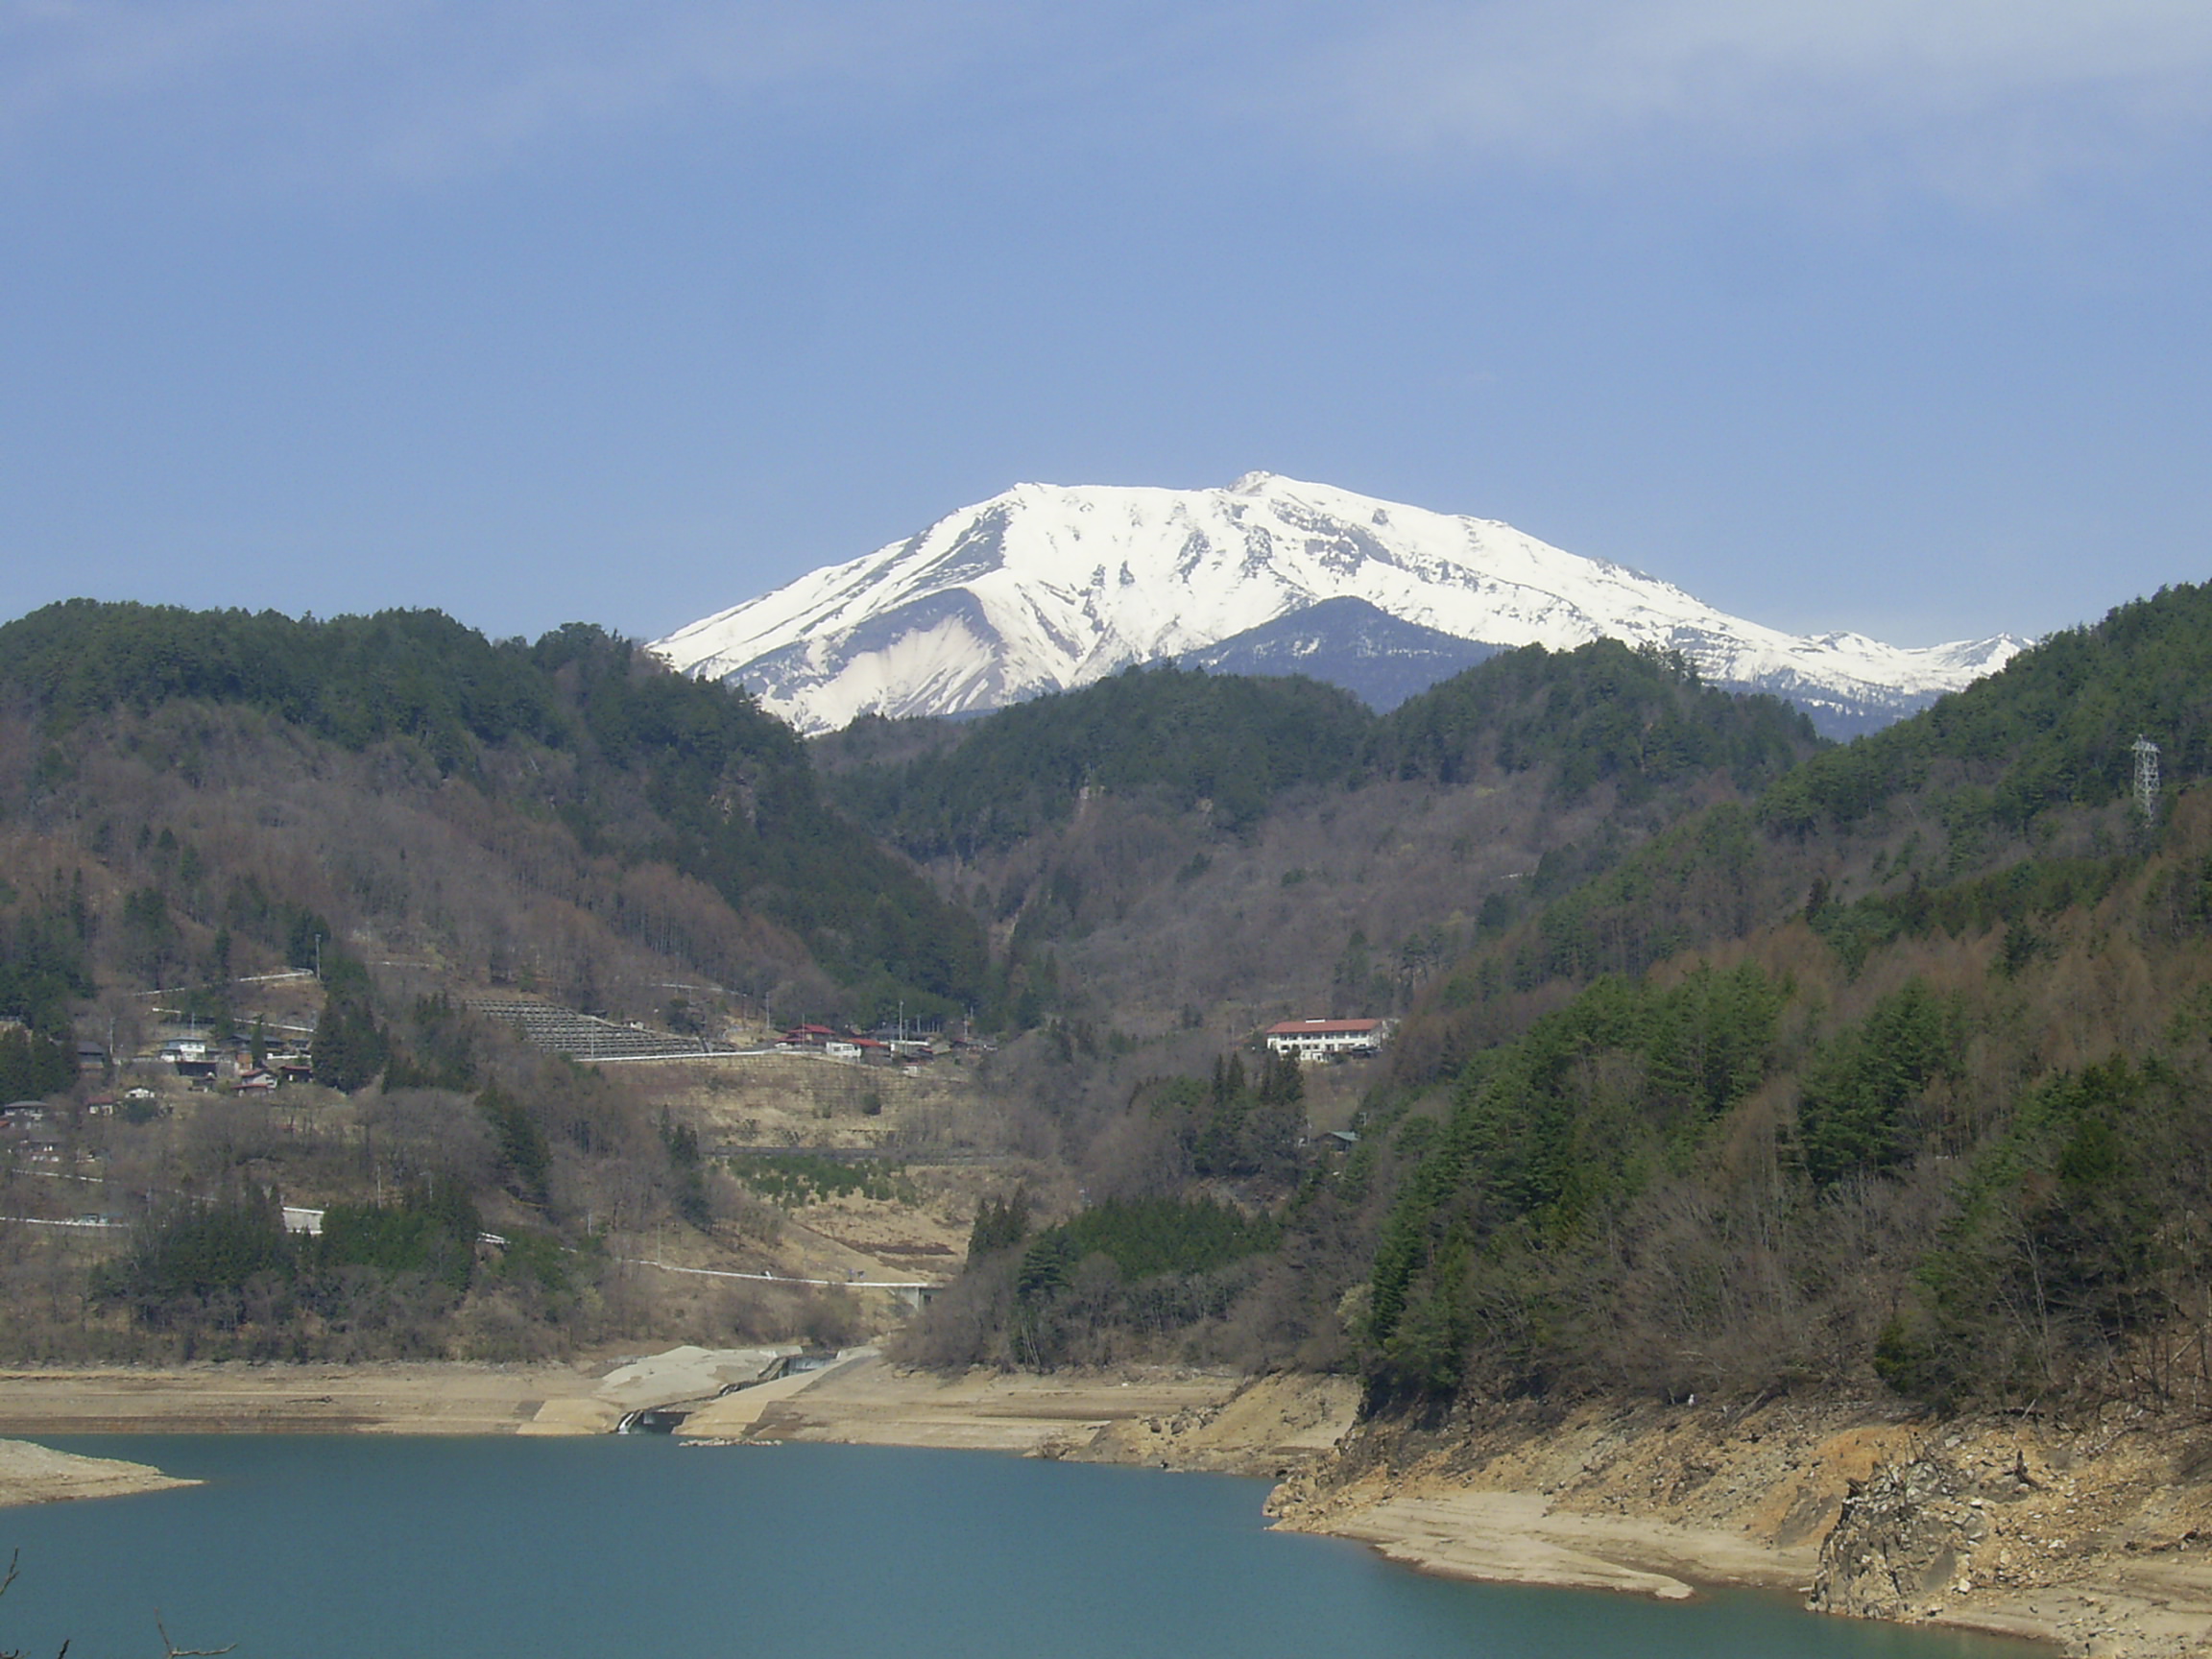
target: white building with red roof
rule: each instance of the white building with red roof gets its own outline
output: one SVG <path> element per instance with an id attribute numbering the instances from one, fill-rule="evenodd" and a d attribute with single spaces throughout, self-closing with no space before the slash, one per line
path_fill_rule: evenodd
<path id="1" fill-rule="evenodd" d="M 1375 1055 L 1388 1037 L 1392 1022 L 1382 1019 L 1306 1019 L 1281 1022 L 1267 1028 L 1264 1035 L 1268 1049 L 1278 1054 L 1294 1054 L 1302 1060 L 1320 1057 Z"/>

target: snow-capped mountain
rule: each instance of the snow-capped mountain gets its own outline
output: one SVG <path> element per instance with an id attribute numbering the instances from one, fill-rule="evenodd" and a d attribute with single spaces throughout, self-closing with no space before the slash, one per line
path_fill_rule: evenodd
<path id="1" fill-rule="evenodd" d="M 1432 651 L 1437 634 L 1479 647 L 1574 647 L 1602 637 L 1681 650 L 1710 682 L 1787 696 L 1838 734 L 1886 723 L 1993 670 L 2027 642 L 2009 636 L 1907 650 L 1848 633 L 1798 637 L 1725 614 L 1653 576 L 1555 548 L 1497 521 L 1445 515 L 1260 472 L 1215 490 L 1022 485 L 863 558 L 816 570 L 779 589 L 683 628 L 651 648 L 679 670 L 740 683 L 805 733 L 832 730 L 870 710 L 893 716 L 975 712 L 1098 679 L 1131 663 L 1206 660 L 1242 636 L 1281 670 L 1349 683 L 1339 659 L 1402 654 L 1418 630 L 1442 677 L 1465 664 Z M 1272 626 L 1324 605 L 1310 630 Z M 1377 627 L 1377 613 L 1412 628 Z M 1220 663 L 1243 665 L 1236 648 Z"/>

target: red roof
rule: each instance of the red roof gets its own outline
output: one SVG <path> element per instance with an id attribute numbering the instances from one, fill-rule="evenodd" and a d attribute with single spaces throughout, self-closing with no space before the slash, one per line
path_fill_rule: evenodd
<path id="1" fill-rule="evenodd" d="M 1384 1022 L 1376 1019 L 1341 1020 L 1311 1019 L 1281 1022 L 1267 1028 L 1266 1036 L 1347 1034 L 1370 1034 L 1382 1027 Z"/>

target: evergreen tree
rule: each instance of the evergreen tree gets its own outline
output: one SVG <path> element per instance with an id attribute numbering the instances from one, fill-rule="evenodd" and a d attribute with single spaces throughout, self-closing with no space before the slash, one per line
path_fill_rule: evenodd
<path id="1" fill-rule="evenodd" d="M 325 1004 L 311 1044 L 310 1055 L 316 1080 L 348 1094 L 367 1086 L 382 1072 L 390 1057 L 390 1042 L 373 1011 L 370 983 L 366 969 L 358 962 L 342 956 L 325 964 Z"/>
<path id="2" fill-rule="evenodd" d="M 1029 1204 L 1025 1190 L 1018 1190 L 1006 1198 L 986 1198 L 979 1207 L 972 1228 L 968 1249 L 968 1260 L 974 1262 L 992 1254 L 1012 1249 L 1022 1244 L 1028 1236 L 1030 1224 Z"/>
<path id="3" fill-rule="evenodd" d="M 551 1165 L 551 1151 L 541 1129 L 523 1103 L 496 1087 L 485 1089 L 478 1096 L 477 1106 L 492 1127 L 506 1170 L 508 1190 L 523 1201 L 541 1206 L 548 1200 L 547 1182 Z"/>

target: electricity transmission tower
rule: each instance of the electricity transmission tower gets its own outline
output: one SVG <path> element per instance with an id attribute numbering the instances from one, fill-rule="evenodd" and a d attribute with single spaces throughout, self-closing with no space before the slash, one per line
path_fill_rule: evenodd
<path id="1" fill-rule="evenodd" d="M 2159 746 L 2140 734 L 2131 747 L 2134 757 L 2134 793 L 2135 801 L 2147 823 L 2154 820 L 2160 785 L 2159 761 Z"/>

